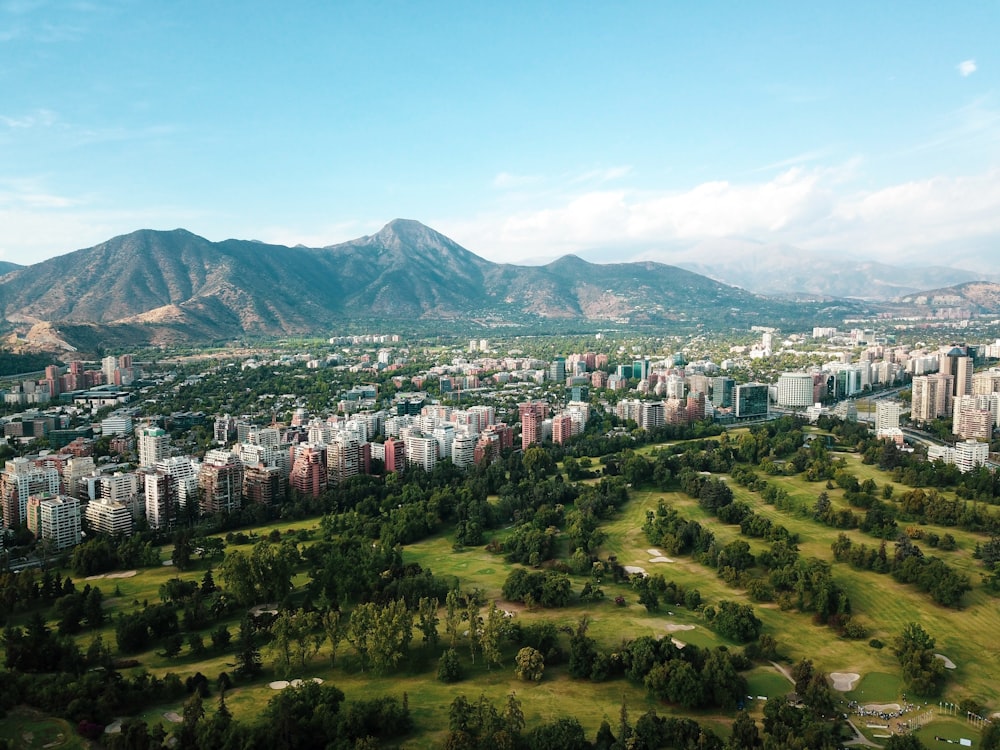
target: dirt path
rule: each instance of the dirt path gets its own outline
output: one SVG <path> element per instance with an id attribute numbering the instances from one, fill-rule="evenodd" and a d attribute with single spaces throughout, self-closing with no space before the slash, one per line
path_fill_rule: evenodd
<path id="1" fill-rule="evenodd" d="M 774 661 L 770 661 L 771 665 L 775 667 L 794 687 L 795 681 L 791 675 L 789 670 L 785 667 Z"/>
<path id="2" fill-rule="evenodd" d="M 860 745 L 870 747 L 881 748 L 882 746 L 873 742 L 863 735 L 851 720 L 847 720 L 847 723 L 851 728 L 855 734 L 855 738 L 844 743 L 846 745 Z"/>

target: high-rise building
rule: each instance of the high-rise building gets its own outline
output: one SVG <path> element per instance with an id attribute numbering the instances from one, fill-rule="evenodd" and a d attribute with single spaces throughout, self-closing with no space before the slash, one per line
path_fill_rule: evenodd
<path id="1" fill-rule="evenodd" d="M 356 437 L 346 432 L 339 432 L 333 435 L 327 446 L 328 481 L 333 484 L 339 484 L 361 473 L 365 473 L 362 458 L 362 445 Z"/>
<path id="2" fill-rule="evenodd" d="M 933 375 L 919 376 L 912 379 L 911 418 L 915 423 L 927 422 L 937 418 L 951 415 L 953 411 L 953 386 L 954 376 L 946 373 L 938 373 Z"/>
<path id="3" fill-rule="evenodd" d="M 109 536 L 130 536 L 134 527 L 132 514 L 128 506 L 122 503 L 114 502 L 107 502 L 97 499 L 87 503 L 84 509 L 84 517 L 90 529 Z"/>
<path id="4" fill-rule="evenodd" d="M 974 369 L 974 359 L 968 355 L 967 348 L 956 346 L 939 356 L 939 372 L 953 376 L 951 396 L 971 395 Z"/>
<path id="5" fill-rule="evenodd" d="M 989 444 L 975 440 L 961 441 L 952 446 L 944 445 L 940 446 L 936 445 L 929 446 L 927 452 L 928 460 L 941 460 L 945 463 L 956 465 L 961 472 L 965 473 L 985 464 L 989 457 Z"/>
<path id="6" fill-rule="evenodd" d="M 175 506 L 173 488 L 173 483 L 167 474 L 152 467 L 139 468 L 137 472 L 142 484 L 147 524 L 154 530 L 164 530 L 172 527 L 175 520 Z"/>
<path id="7" fill-rule="evenodd" d="M 1000 392 L 1000 370 L 994 369 L 973 374 L 972 379 L 972 395 L 986 395 Z"/>
<path id="8" fill-rule="evenodd" d="M 403 440 L 394 439 L 390 437 L 385 440 L 383 449 L 384 451 L 384 466 L 386 472 L 398 472 L 403 470 L 405 466 L 405 446 Z"/>
<path id="9" fill-rule="evenodd" d="M 163 429 L 155 427 L 143 427 L 138 434 L 138 458 L 140 467 L 152 467 L 159 461 L 167 457 L 169 452 L 169 436 Z"/>
<path id="10" fill-rule="evenodd" d="M 289 487 L 305 495 L 317 497 L 327 490 L 328 484 L 326 450 L 325 446 L 308 443 L 301 443 L 292 447 L 292 462 L 289 478 Z"/>
<path id="11" fill-rule="evenodd" d="M 474 463 L 475 446 L 477 438 L 473 435 L 457 434 L 451 444 L 451 459 L 453 464 L 459 468 L 466 468 Z"/>
<path id="12" fill-rule="evenodd" d="M 243 480 L 243 467 L 235 454 L 225 450 L 209 450 L 206 455 L 199 472 L 200 508 L 202 513 L 207 514 L 232 513 L 240 509 L 242 500 Z"/>
<path id="13" fill-rule="evenodd" d="M 421 434 L 411 434 L 405 437 L 405 455 L 407 466 L 418 466 L 426 471 L 432 471 L 438 460 L 438 442 L 435 438 Z"/>
<path id="14" fill-rule="evenodd" d="M 718 408 L 729 408 L 733 406 L 733 394 L 735 387 L 735 380 L 727 376 L 719 376 L 712 378 L 712 405 Z"/>
<path id="15" fill-rule="evenodd" d="M 733 396 L 734 414 L 737 419 L 767 416 L 769 412 L 769 388 L 766 384 L 752 383 L 746 383 L 735 387 Z"/>
<path id="16" fill-rule="evenodd" d="M 4 528 L 14 528 L 27 521 L 27 505 L 29 497 L 58 495 L 61 489 L 60 474 L 59 470 L 53 467 L 37 467 L 27 458 L 15 458 L 7 461 L 0 477 L 0 501 L 2 501 L 3 523 Z"/>
<path id="17" fill-rule="evenodd" d="M 900 419 L 902 411 L 902 403 L 891 399 L 881 399 L 876 402 L 876 411 L 875 428 L 877 437 L 882 437 L 887 430 L 899 430 L 900 426 Z"/>
<path id="18" fill-rule="evenodd" d="M 563 444 L 572 437 L 573 419 L 568 413 L 563 412 L 555 415 L 552 420 L 552 439 L 555 444 Z"/>
<path id="19" fill-rule="evenodd" d="M 777 401 L 778 406 L 789 408 L 803 408 L 811 405 L 815 402 L 814 397 L 814 376 L 809 373 L 783 373 L 778 377 L 777 388 Z"/>
<path id="20" fill-rule="evenodd" d="M 81 518 L 80 503 L 78 499 L 59 494 L 45 497 L 33 496 L 29 499 L 27 509 L 27 526 L 39 540 L 48 540 L 56 550 L 66 549 L 81 543 Z"/>
<path id="21" fill-rule="evenodd" d="M 251 442 L 238 444 L 236 449 L 241 463 L 246 467 L 262 464 L 268 467 L 276 467 L 280 469 L 283 475 L 287 478 L 290 470 L 290 459 L 288 449 L 278 444 L 259 444 Z"/>
<path id="22" fill-rule="evenodd" d="M 663 401 L 642 401 L 639 403 L 638 426 L 643 429 L 649 430 L 664 426 L 666 424 L 665 405 Z"/>
<path id="23" fill-rule="evenodd" d="M 72 457 L 66 464 L 62 472 L 63 487 L 66 494 L 72 497 L 79 498 L 83 484 L 81 480 L 86 476 L 93 474 L 95 470 L 95 464 L 93 458 L 89 456 L 83 457 Z"/>
<path id="24" fill-rule="evenodd" d="M 553 382 L 564 383 L 566 379 L 566 360 L 562 357 L 555 357 L 549 365 L 548 374 L 548 379 Z"/>
<path id="25" fill-rule="evenodd" d="M 145 515 L 144 483 L 136 473 L 115 472 L 113 475 L 101 475 L 95 499 L 99 498 L 106 503 L 122 503 L 131 511 L 133 521 L 137 521 Z"/>
<path id="26" fill-rule="evenodd" d="M 534 444 L 542 441 L 541 424 L 548 415 L 549 407 L 548 403 L 543 401 L 531 401 L 518 404 L 521 427 L 522 450 Z"/>
<path id="27" fill-rule="evenodd" d="M 270 467 L 263 464 L 244 466 L 243 475 L 243 494 L 245 501 L 249 504 L 256 504 L 269 505 L 284 500 L 287 492 L 287 479 L 278 467 Z"/>
<path id="28" fill-rule="evenodd" d="M 162 459 L 156 463 L 155 468 L 169 477 L 171 484 L 171 493 L 176 509 L 187 508 L 189 502 L 197 502 L 199 485 L 200 465 L 197 460 L 187 456 L 177 456 Z"/>
<path id="29" fill-rule="evenodd" d="M 952 433 L 966 439 L 975 439 L 985 441 L 991 440 L 994 428 L 997 423 L 1000 404 L 1000 397 L 996 394 L 981 396 L 974 396 L 968 395 L 956 397 L 954 401 Z"/>

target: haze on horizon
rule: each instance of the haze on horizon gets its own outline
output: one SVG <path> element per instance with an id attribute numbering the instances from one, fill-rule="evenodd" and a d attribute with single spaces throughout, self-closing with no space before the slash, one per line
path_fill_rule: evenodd
<path id="1" fill-rule="evenodd" d="M 572 252 L 592 261 L 647 259 L 670 263 L 752 247 L 790 246 L 871 260 L 992 270 L 1000 244 L 1000 4 L 708 4 L 686 7 L 646 1 L 615 8 L 595 3 L 508 4 L 340 2 L 319 8 L 262 3 L 133 3 L 126 0 L 0 0 L 0 260 L 29 264 L 141 228 L 185 228 L 215 241 L 231 237 L 320 247 L 374 232 L 395 216 L 418 219 L 489 260 L 531 264 Z"/>

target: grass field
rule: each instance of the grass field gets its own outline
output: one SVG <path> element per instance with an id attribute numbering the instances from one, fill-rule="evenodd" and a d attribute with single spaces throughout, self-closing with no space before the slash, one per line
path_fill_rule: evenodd
<path id="1" fill-rule="evenodd" d="M 959 667 L 950 673 L 945 699 L 956 703 L 969 696 L 995 710 L 1000 708 L 1000 652 L 994 642 L 1000 630 L 1000 601 L 983 591 L 972 551 L 979 536 L 958 530 L 927 526 L 925 530 L 953 534 L 959 545 L 953 553 L 924 549 L 970 575 L 975 587 L 961 611 L 938 607 L 926 595 L 889 577 L 833 563 L 834 576 L 850 595 L 855 615 L 887 647 L 874 649 L 867 642 L 841 639 L 831 629 L 815 625 L 809 615 L 780 610 L 776 604 L 752 604 L 767 633 L 776 638 L 786 666 L 806 657 L 822 672 L 858 672 L 863 678 L 845 700 L 897 702 L 903 689 L 891 642 L 908 622 L 919 622 L 937 641 L 936 650 L 952 659 Z M 513 690 L 522 701 L 528 725 L 570 714 L 579 719 L 591 738 L 604 718 L 615 724 L 623 699 L 633 720 L 651 707 L 666 715 L 676 710 L 651 698 L 644 689 L 621 679 L 599 684 L 569 679 L 564 666 L 550 667 L 539 685 L 514 679 L 512 650 L 507 651 L 503 666 L 490 671 L 470 663 L 464 638 L 458 645 L 467 674 L 465 681 L 449 686 L 435 680 L 436 657 L 425 655 L 416 638 L 410 660 L 401 673 L 383 677 L 360 671 L 355 656 L 345 644 L 334 668 L 324 650 L 304 670 L 295 670 L 291 677 L 319 677 L 338 686 L 352 700 L 384 694 L 407 695 L 418 731 L 402 747 L 429 748 L 441 746 L 449 703 L 460 693 L 474 699 L 482 692 L 498 703 Z M 721 524 L 683 493 L 638 489 L 616 518 L 601 527 L 608 535 L 600 556 L 615 555 L 622 565 L 634 565 L 700 592 L 708 605 L 724 599 L 750 603 L 743 592 L 726 585 L 713 571 L 685 556 L 670 562 L 652 562 L 656 552 L 641 530 L 646 514 L 662 499 L 709 528 L 723 544 L 740 537 L 738 527 Z M 548 621 L 569 630 L 586 614 L 590 619 L 589 634 L 609 650 L 638 635 L 667 635 L 701 647 L 734 646 L 711 631 L 701 613 L 670 605 L 648 613 L 628 584 L 604 581 L 604 600 L 555 610 L 519 610 L 516 616 L 522 622 Z M 456 577 L 464 590 L 478 588 L 491 600 L 500 600 L 503 583 L 514 566 L 481 547 L 456 550 L 446 533 L 405 547 L 404 558 L 440 575 Z M 767 480 L 788 492 L 800 510 L 786 513 L 763 503 L 759 495 L 729 481 L 737 499 L 749 502 L 757 512 L 799 534 L 802 555 L 832 561 L 831 545 L 841 531 L 821 525 L 810 517 L 818 493 L 825 490 L 835 505 L 846 506 L 842 490 L 796 477 L 776 476 Z M 159 587 L 175 576 L 199 581 L 211 564 L 195 559 L 192 569 L 183 573 L 170 566 L 139 570 L 133 577 L 96 579 L 88 582 L 102 588 L 110 615 L 160 601 Z M 183 679 L 200 671 L 214 684 L 217 674 L 234 669 L 232 653 L 211 653 L 195 659 L 185 646 L 180 656 L 169 660 L 155 648 L 136 656 L 143 668 L 159 675 L 172 670 Z M 0 724 L 0 735 L 15 742 L 27 732 L 47 742 L 32 741 L 35 747 L 62 739 L 71 748 L 76 735 L 54 719 L 12 715 Z M 227 704 L 237 719 L 255 721 L 274 693 L 267 683 L 280 677 L 268 668 L 257 682 L 239 685 L 227 694 Z M 772 697 L 790 692 L 790 682 L 771 666 L 759 666 L 747 674 L 750 694 Z M 862 480 L 872 477 L 881 488 L 891 477 L 845 453 L 846 467 Z M 301 530 L 315 530 L 319 521 L 280 522 L 254 531 L 257 539 L 277 528 L 286 539 Z M 945 736 L 945 729 L 977 738 L 977 730 L 953 719 L 939 720 L 922 732 Z M 693 714 L 720 735 L 728 734 L 731 715 Z M 163 714 L 182 711 L 181 703 L 151 707 L 141 718 L 170 726 Z M 98 632 L 106 644 L 115 647 L 114 628 L 110 623 Z M 856 542 L 876 546 L 878 541 L 855 530 L 847 533 Z M 754 553 L 767 547 L 762 540 L 748 540 Z M 78 636 L 84 650 L 97 633 Z M 240 618 L 236 615 L 226 623 L 234 635 Z M 754 700 L 748 707 L 759 715 L 763 702 Z M 617 594 L 627 599 L 624 608 L 613 604 Z M 576 592 L 586 579 L 573 577 Z M 160 553 L 168 561 L 172 550 L 166 546 Z M 209 713 L 215 710 L 214 698 L 205 703 Z M 201 632 L 207 646 L 211 628 Z M 895 486 L 897 495 L 908 488 Z"/>
<path id="2" fill-rule="evenodd" d="M 65 720 L 46 716 L 40 712 L 31 709 L 20 707 L 9 712 L 0 723 L 0 738 L 8 741 L 11 747 L 17 750 L 28 748 L 46 748 L 66 750 L 75 750 L 89 747 L 89 743 L 77 734 L 74 727 Z"/>

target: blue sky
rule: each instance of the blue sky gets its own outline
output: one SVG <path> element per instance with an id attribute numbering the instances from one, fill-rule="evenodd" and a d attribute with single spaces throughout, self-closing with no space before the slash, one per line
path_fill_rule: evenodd
<path id="1" fill-rule="evenodd" d="M 395 217 L 419 219 L 489 259 L 539 264 L 571 251 L 592 260 L 654 259 L 669 263 L 739 248 L 781 245 L 890 262 L 945 263 L 992 271 L 1000 250 L 1000 2 L 775 3 L 583 2 L 222 2 L 99 0 L 0 0 L 0 259 L 28 264 L 140 228 L 185 228 L 214 240 L 236 237 L 288 244 L 325 245 L 368 234 Z"/>

